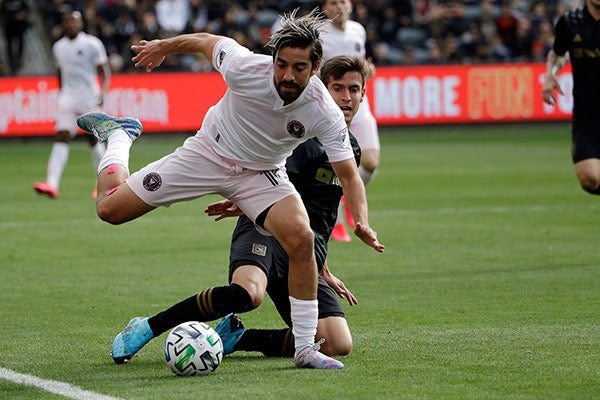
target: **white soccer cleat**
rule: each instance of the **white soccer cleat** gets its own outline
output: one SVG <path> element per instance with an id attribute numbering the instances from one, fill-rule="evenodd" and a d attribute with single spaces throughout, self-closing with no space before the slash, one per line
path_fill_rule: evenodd
<path id="1" fill-rule="evenodd" d="M 340 362 L 324 354 L 319 352 L 320 346 L 326 339 L 321 339 L 320 341 L 311 345 L 308 345 L 300 350 L 296 353 L 294 362 L 297 367 L 302 368 L 327 369 L 343 369 L 344 365 Z"/>
<path id="2" fill-rule="evenodd" d="M 143 128 L 142 124 L 138 119 L 129 117 L 119 118 L 113 117 L 105 113 L 93 111 L 91 112 L 85 113 L 78 117 L 77 124 L 81 129 L 92 134 L 102 142 L 106 142 L 111 134 L 118 129 L 123 129 L 133 141 L 142 134 Z"/>

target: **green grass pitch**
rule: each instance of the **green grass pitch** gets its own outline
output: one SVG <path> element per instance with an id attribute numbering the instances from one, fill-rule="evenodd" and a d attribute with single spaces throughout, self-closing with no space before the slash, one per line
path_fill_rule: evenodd
<path id="1" fill-rule="evenodd" d="M 588 399 L 600 398 L 600 199 L 580 190 L 570 160 L 570 125 L 556 124 L 395 128 L 381 129 L 382 155 L 380 171 L 368 189 L 371 221 L 387 251 L 380 255 L 358 242 L 331 244 L 329 266 L 359 298 L 358 307 L 344 306 L 354 339 L 354 352 L 342 360 L 347 368 L 340 372 L 293 369 L 291 359 L 269 359 L 254 353 L 236 353 L 227 357 L 217 371 L 208 377 L 178 378 L 167 368 L 162 355 L 164 335 L 150 343 L 127 366 L 114 365 L 109 355 L 111 341 L 132 316 L 150 315 L 209 286 L 226 284 L 229 241 L 234 221 L 215 222 L 203 214 L 203 208 L 217 196 L 171 206 L 119 227 L 100 222 L 90 195 L 95 182 L 86 141 L 75 140 L 63 177 L 60 199 L 50 200 L 33 193 L 32 182 L 44 179 L 51 140 L 0 140 L 0 367 L 75 386 L 103 395 L 127 399 Z M 173 150 L 184 140 L 184 135 L 147 135 L 133 145 L 131 171 Z M 62 397 L 0 378 L 0 399 L 56 399 Z M 241 316 L 247 326 L 268 328 L 284 326 L 267 298 L 261 308 Z"/>

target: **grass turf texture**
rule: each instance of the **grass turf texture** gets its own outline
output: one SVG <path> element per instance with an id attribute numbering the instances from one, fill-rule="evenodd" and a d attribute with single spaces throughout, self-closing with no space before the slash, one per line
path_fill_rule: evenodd
<path id="1" fill-rule="evenodd" d="M 210 377 L 178 378 L 165 365 L 161 351 L 165 335 L 151 342 L 127 366 L 114 365 L 109 355 L 111 341 L 133 316 L 152 314 L 207 287 L 226 283 L 229 240 L 234 221 L 214 222 L 201 211 L 215 196 L 162 209 L 119 227 L 98 221 L 90 194 L 94 184 L 87 144 L 81 139 L 72 144 L 70 160 L 63 177 L 60 199 L 52 200 L 34 194 L 31 184 L 44 178 L 50 140 L 0 140 L 1 191 L 0 196 L 0 294 L 2 314 L 0 366 L 47 379 L 63 381 L 97 393 L 128 399 L 242 399 L 591 399 L 600 396 L 600 302 L 598 224 L 600 198 L 586 194 L 578 186 L 569 157 L 569 125 L 559 124 L 382 129 L 382 168 L 368 189 L 371 222 L 387 249 L 380 255 L 357 242 L 331 244 L 330 266 L 360 300 L 357 307 L 344 306 L 354 338 L 354 352 L 341 360 L 347 365 L 344 371 L 295 370 L 290 359 L 269 359 L 254 353 L 233 353 Z M 130 169 L 134 170 L 172 150 L 184 140 L 180 135 L 147 135 L 133 145 Z M 241 316 L 248 327 L 283 327 L 268 298 L 261 308 Z M 58 396 L 0 379 L 0 397 L 15 399 L 54 399 Z"/>

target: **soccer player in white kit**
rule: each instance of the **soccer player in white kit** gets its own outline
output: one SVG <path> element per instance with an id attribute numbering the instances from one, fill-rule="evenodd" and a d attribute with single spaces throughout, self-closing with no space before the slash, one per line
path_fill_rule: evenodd
<path id="1" fill-rule="evenodd" d="M 324 22 L 315 12 L 298 19 L 294 12 L 283 17 L 282 30 L 273 35 L 268 45 L 273 51 L 273 57 L 254 54 L 231 39 L 206 33 L 186 34 L 163 40 L 143 41 L 133 47 L 135 67 L 145 67 L 148 72 L 159 66 L 167 55 L 175 53 L 193 54 L 202 53 L 224 77 L 228 88 L 221 100 L 208 111 L 198 133 L 172 153 L 129 176 L 128 167 L 129 147 L 142 130 L 140 122 L 131 118 L 116 118 L 100 113 L 83 114 L 78 120 L 79 126 L 107 141 L 108 147 L 99 167 L 97 211 L 101 219 L 115 225 L 132 220 L 158 207 L 215 193 L 235 202 L 242 211 L 261 228 L 273 235 L 287 252 L 289 259 L 289 286 L 292 326 L 295 342 L 295 366 L 322 369 L 341 369 L 343 364 L 319 352 L 315 340 L 318 313 L 317 300 L 318 271 L 314 254 L 314 237 L 306 211 L 297 192 L 287 177 L 283 164 L 296 145 L 315 136 L 321 141 L 340 180 L 350 208 L 357 221 L 355 234 L 378 252 L 384 251 L 368 221 L 368 210 L 365 192 L 353 155 L 343 114 L 315 73 L 319 68 L 322 52 L 318 28 Z M 127 329 L 122 354 L 127 355 L 129 343 L 134 346 L 141 329 L 139 319 L 133 319 Z"/>
<path id="2" fill-rule="evenodd" d="M 111 73 L 105 48 L 99 39 L 82 31 L 83 25 L 82 17 L 80 11 L 73 11 L 63 15 L 62 23 L 64 36 L 53 45 L 52 51 L 56 66 L 59 83 L 58 110 L 55 120 L 56 137 L 48 160 L 46 181 L 33 183 L 34 190 L 51 198 L 59 197 L 59 186 L 63 171 L 67 163 L 69 154 L 69 143 L 77 134 L 76 118 L 81 114 L 96 109 L 102 105 L 110 83 Z M 93 164 L 96 170 L 105 149 L 105 144 L 101 143 L 92 135 L 86 135 L 89 139 Z M 102 87 L 98 82 L 98 75 L 102 80 Z"/>
<path id="3" fill-rule="evenodd" d="M 349 19 L 354 6 L 350 0 L 322 0 L 321 5 L 322 11 L 330 21 L 320 29 L 323 43 L 323 63 L 333 57 L 343 55 L 366 59 L 366 30 L 360 23 Z M 361 160 L 359 171 L 361 178 L 366 186 L 374 175 L 378 167 L 380 158 L 380 144 L 376 119 L 371 113 L 367 97 L 366 96 L 351 124 L 350 131 L 356 138 L 361 148 Z M 332 234 L 332 239 L 339 241 L 349 241 L 350 237 L 343 224 L 343 206 L 338 214 L 338 222 Z M 372 78 L 375 73 L 375 66 L 368 60 L 371 72 L 368 78 Z M 346 212 L 346 218 L 352 228 L 354 223 L 351 215 Z"/>

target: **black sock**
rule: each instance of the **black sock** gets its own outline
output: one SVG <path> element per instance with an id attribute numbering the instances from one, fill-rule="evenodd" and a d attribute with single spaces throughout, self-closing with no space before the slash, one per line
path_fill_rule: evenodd
<path id="1" fill-rule="evenodd" d="M 148 323 L 154 334 L 154 336 L 158 336 L 168 330 L 173 328 L 181 323 L 189 321 L 211 321 L 222 317 L 230 313 L 242 313 L 252 310 L 252 300 L 248 292 L 242 287 L 236 284 L 232 284 L 228 286 L 213 287 L 203 291 L 174 305 L 168 309 L 161 312 L 149 318 Z"/>
<path id="2" fill-rule="evenodd" d="M 278 330 L 256 329 L 248 329 L 234 347 L 235 351 L 257 351 L 261 352 L 268 357 L 286 357 L 293 356 L 295 351 L 294 342 L 294 338 L 291 328 Z"/>

